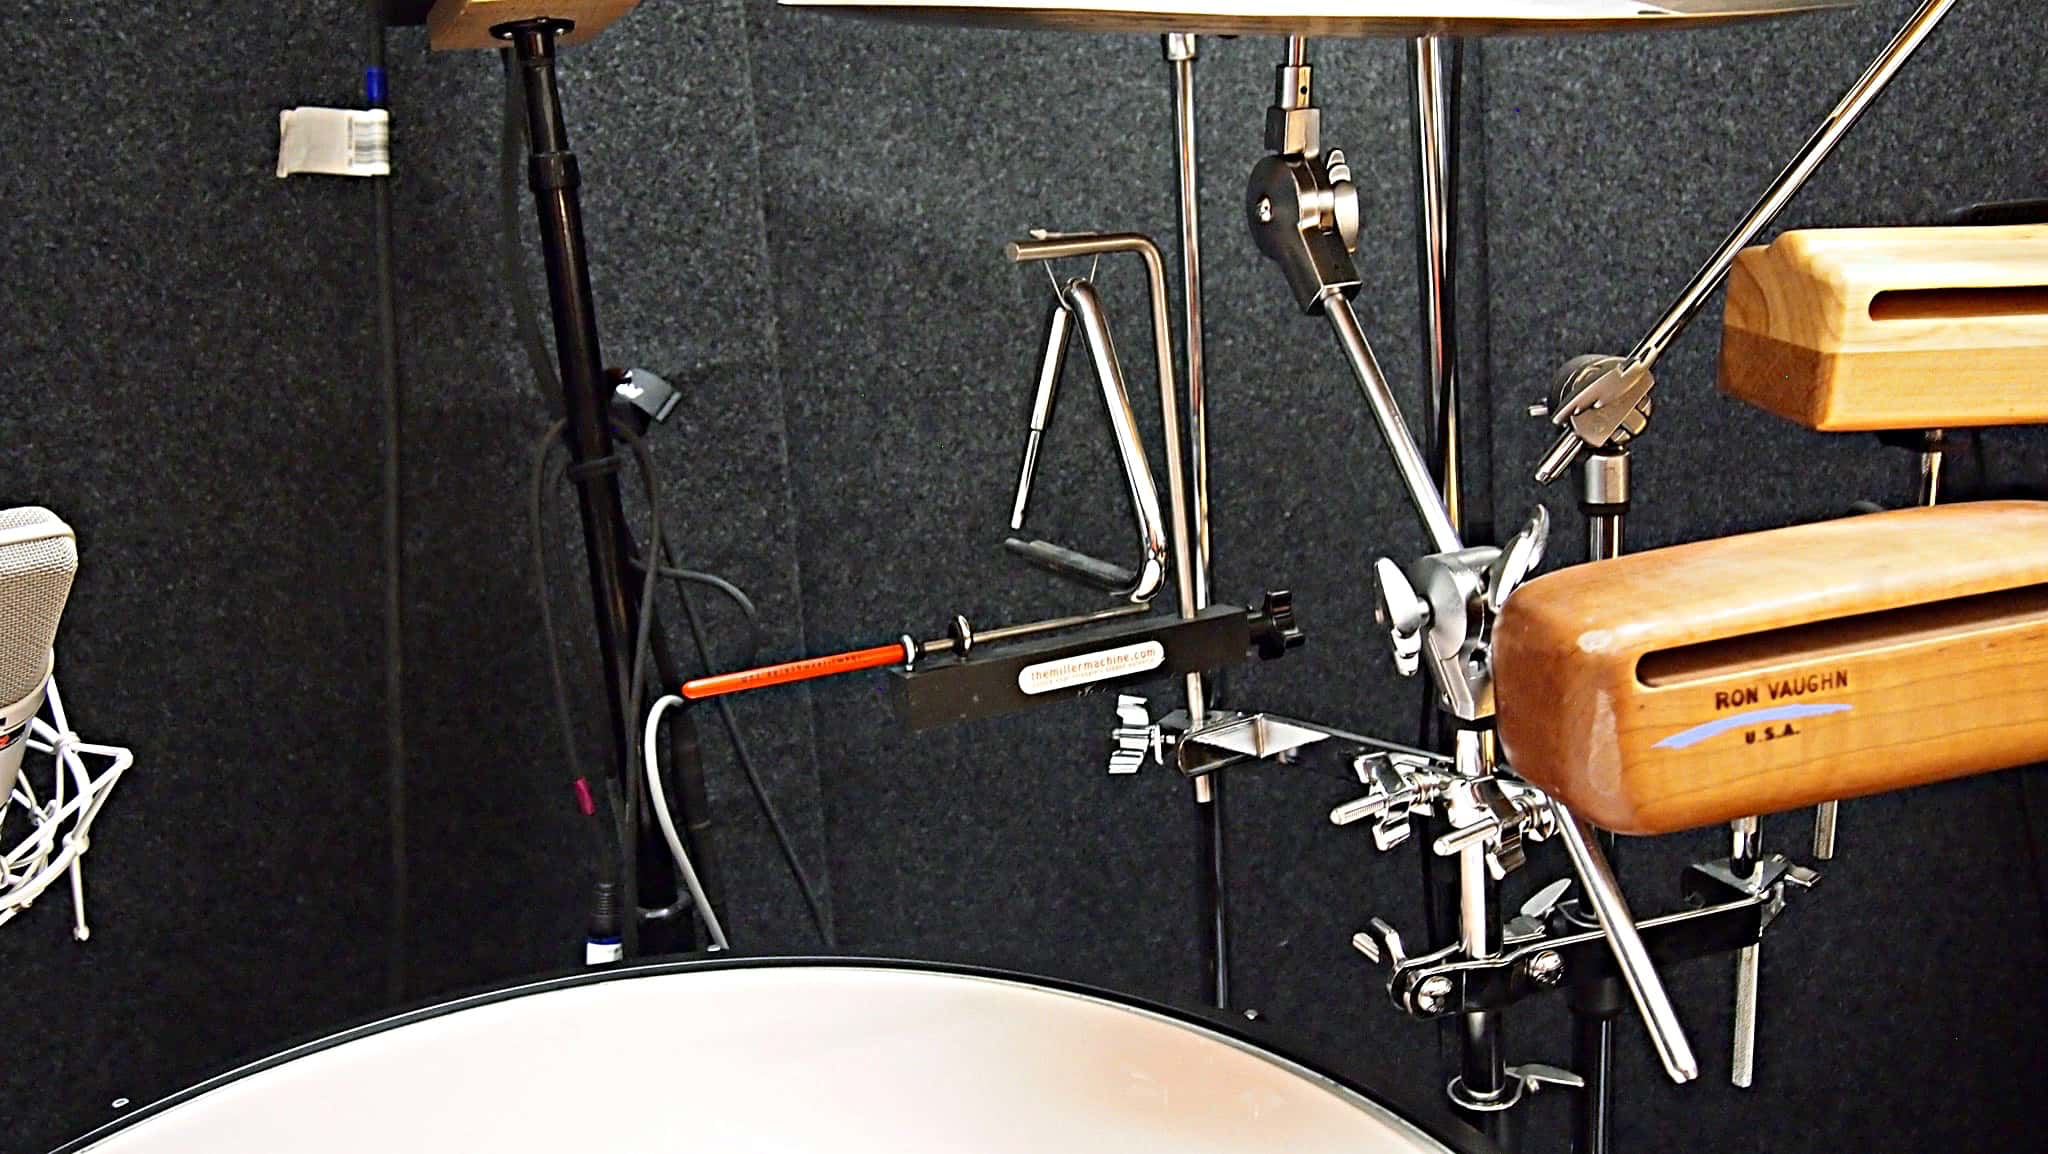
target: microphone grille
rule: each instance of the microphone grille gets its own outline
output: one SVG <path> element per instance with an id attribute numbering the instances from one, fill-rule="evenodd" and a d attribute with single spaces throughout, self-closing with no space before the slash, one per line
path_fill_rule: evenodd
<path id="1" fill-rule="evenodd" d="M 75 538 L 71 528 L 51 511 L 36 506 L 0 511 L 0 706 L 16 702 L 36 691 L 47 672 L 46 658 L 53 644 L 77 566 Z"/>

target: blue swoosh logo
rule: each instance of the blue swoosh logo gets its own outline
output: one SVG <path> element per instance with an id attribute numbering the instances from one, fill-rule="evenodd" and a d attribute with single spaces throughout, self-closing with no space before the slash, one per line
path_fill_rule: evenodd
<path id="1" fill-rule="evenodd" d="M 1847 712 L 1853 708 L 1848 704 L 1800 704 L 1754 710 L 1701 724 L 1672 735 L 1656 743 L 1654 748 L 1682 750 L 1732 730 L 1755 724 L 1782 721 Z"/>

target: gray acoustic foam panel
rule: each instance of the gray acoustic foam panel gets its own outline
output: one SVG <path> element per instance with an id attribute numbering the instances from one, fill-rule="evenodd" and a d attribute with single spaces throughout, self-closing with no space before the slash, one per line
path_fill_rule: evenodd
<path id="1" fill-rule="evenodd" d="M 17 401 L 0 418 L 8 451 L 7 503 L 48 502 L 78 526 L 86 559 L 59 655 L 72 714 L 88 736 L 134 745 L 139 759 L 98 828 L 90 876 L 95 939 L 71 944 L 60 891 L 0 935 L 10 1057 L 37 1073 L 0 1086 L 0 1149 L 40 1150 L 109 1116 L 116 1097 L 142 1102 L 230 1063 L 387 1006 L 389 864 L 382 737 L 379 431 L 366 184 L 273 177 L 278 107 L 358 104 L 363 22 L 354 4 L 206 16 L 167 6 L 44 6 L 26 15 L 28 77 L 7 91 L 9 291 L 0 326 Z M 394 185 L 407 389 L 409 846 L 408 999 L 578 964 L 588 903 L 589 840 L 555 736 L 529 567 L 525 498 L 530 455 L 552 412 L 518 355 L 497 254 L 500 66 L 492 54 L 429 56 L 417 31 L 391 37 L 399 173 Z M 584 156 L 595 279 L 610 360 L 658 369 L 686 393 L 674 419 L 652 439 L 665 505 L 684 562 L 730 576 L 760 603 L 767 648 L 787 654 L 802 644 L 771 326 L 751 305 L 766 283 L 738 7 L 661 5 L 633 16 L 638 33 L 569 51 L 561 71 L 573 141 Z M 735 936 L 756 950 L 810 949 L 805 915 L 708 710 L 700 721 Z M 552 579 L 588 767 L 602 765 L 603 723 L 573 500 L 553 501 Z M 824 866 L 806 715 L 743 702 L 739 719 L 806 860 Z M 735 661 L 744 631 L 727 607 L 699 593 L 718 661 Z M 520 201 L 536 294 L 541 292 L 522 164 Z M 699 666 L 680 627 L 671 636 L 690 670 Z"/>
<path id="2" fill-rule="evenodd" d="M 352 28 L 340 4 L 315 5 L 316 16 L 256 4 L 230 22 L 179 4 L 89 5 L 34 3 L 15 7 L 17 76 L 0 97 L 7 197 L 0 359 L 7 367 L 0 504 L 46 503 L 78 528 L 82 567 L 56 647 L 70 719 L 87 739 L 134 747 L 138 760 L 97 825 L 88 874 L 92 941 L 72 942 L 63 885 L 0 933 L 9 1075 L 0 1081 L 0 1147 L 31 1151 L 110 1115 L 114 1098 L 146 1099 L 261 1045 L 374 1009 L 381 999 L 387 955 L 378 636 L 377 411 L 370 393 L 373 312 L 363 291 L 365 187 L 274 180 L 278 95 L 345 104 L 356 87 Z M 345 56 L 330 47 L 328 28 L 351 28 Z"/>
<path id="3" fill-rule="evenodd" d="M 407 430 L 411 933 L 391 940 L 382 789 L 378 441 L 363 187 L 270 176 L 278 106 L 355 103 L 362 20 L 354 4 L 284 14 L 35 2 L 25 16 L 24 79 L 0 98 L 11 180 L 0 340 L 26 400 L 0 413 L 8 503 L 46 502 L 80 528 L 83 568 L 59 658 L 78 723 L 139 751 L 94 849 L 95 940 L 71 944 L 59 900 L 0 931 L 0 964 L 19 998 L 68 1030 L 5 1025 L 16 1068 L 50 1073 L 0 1084 L 0 1146 L 33 1150 L 231 1060 L 380 1009 L 394 944 L 418 998 L 572 964 L 586 913 L 588 839 L 555 738 L 527 555 L 526 470 L 551 413 L 518 351 L 497 253 L 498 60 L 488 54 L 429 56 L 417 30 L 393 34 Z M 938 633 L 954 612 L 991 625 L 1100 604 L 1000 552 L 1049 285 L 1000 251 L 1030 226 L 1144 230 L 1176 261 L 1167 71 L 1151 38 L 978 33 L 829 22 L 755 0 L 653 1 L 564 59 L 562 87 L 585 194 L 606 360 L 670 374 L 685 399 L 654 439 L 664 505 L 689 563 L 731 576 L 761 603 L 766 657 Z M 1548 435 L 1521 412 L 1568 356 L 1626 347 L 1907 11 L 1890 0 L 1845 15 L 1655 38 L 1489 41 L 1468 51 L 1463 276 L 1467 379 L 1490 389 L 1467 479 L 1495 478 L 1502 527 L 1547 500 L 1568 561 L 1580 528 L 1568 495 L 1525 480 Z M 2020 1148 L 2044 1036 L 2040 999 L 2018 996 L 2047 953 L 2017 773 L 1849 804 L 1841 858 L 1766 947 L 1760 1089 L 1725 1088 L 1729 963 L 1695 963 L 1670 975 L 1707 1075 L 1685 1091 L 1664 1086 L 1632 1017 L 1622 1022 L 1622 1137 L 1630 1148 Z M 1108 778 L 1106 698 L 912 737 L 897 726 L 873 675 L 740 699 L 735 711 L 851 950 L 998 963 L 1190 1004 L 1197 998 L 1196 825 L 1186 786 L 1162 771 Z M 1369 617 L 1369 559 L 1415 554 L 1423 541 L 1322 322 L 1299 316 L 1240 219 L 1278 42 L 1203 40 L 1200 78 L 1218 597 L 1295 590 L 1309 647 L 1229 678 L 1229 701 L 1409 737 L 1422 691 L 1394 677 Z M 1384 857 L 1324 816 L 1354 785 L 1277 766 L 1230 780 L 1236 1004 L 1335 1068 L 1427 1102 L 1441 1093 L 1439 1035 L 1394 1013 L 1347 937 L 1375 914 L 1422 932 L 1413 853 Z M 2032 114 L 2048 45 L 1983 4 L 1963 5 L 1784 223 L 1920 223 L 1975 199 L 2042 194 L 2048 165 Z M 1714 394 L 1718 299 L 1664 364 L 1656 428 L 1640 450 L 1634 543 L 1647 547 L 1909 497 L 1910 461 L 1866 439 L 1804 435 Z M 1422 418 L 1404 48 L 1394 43 L 1316 45 L 1327 138 L 1350 154 L 1367 202 L 1360 314 L 1413 422 Z M 710 711 L 697 709 L 734 935 L 751 952 L 813 949 L 800 905 Z M 1049 437 L 1033 528 L 1112 551 L 1129 531 L 1092 381 L 1075 365 Z M 590 767 L 606 741 L 572 501 L 552 503 L 551 585 Z M 1158 405 L 1139 266 L 1111 260 L 1101 280 L 1156 470 Z M 1621 866 L 1639 909 L 1668 907 L 1680 865 L 1721 842 L 1711 831 L 1624 845 Z M 1515 1061 L 1563 1061 L 1562 1013 L 1546 1004 L 1512 1022 Z M 2042 437 L 1987 437 L 1994 481 L 2048 480 Z M 744 634 L 731 612 L 704 596 L 717 664 L 736 663 Z M 1529 1150 L 1562 1150 L 1563 1097 L 1531 1107 Z M 1770 844 L 1803 844 L 1805 818 L 1772 818 Z M 1511 896 L 1562 868 L 1547 852 Z M 524 187 L 529 279 L 542 291 Z"/>

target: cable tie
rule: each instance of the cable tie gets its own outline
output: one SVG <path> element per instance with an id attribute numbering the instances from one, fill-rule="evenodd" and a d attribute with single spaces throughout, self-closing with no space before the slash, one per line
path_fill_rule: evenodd
<path id="1" fill-rule="evenodd" d="M 623 459 L 615 453 L 606 456 L 570 464 L 566 470 L 566 476 L 579 483 L 586 483 L 593 480 L 619 473 L 623 467 Z"/>

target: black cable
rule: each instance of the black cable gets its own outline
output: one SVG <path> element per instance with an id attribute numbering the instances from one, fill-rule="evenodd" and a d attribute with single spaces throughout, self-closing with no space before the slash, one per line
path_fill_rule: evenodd
<path id="1" fill-rule="evenodd" d="M 748 644 L 745 655 L 734 665 L 740 669 L 754 665 L 763 647 L 758 608 L 747 594 L 729 581 L 715 574 L 678 567 L 673 564 L 673 553 L 666 538 L 661 548 L 669 563 L 657 566 L 659 575 L 676 582 L 677 597 L 683 599 L 683 583 L 702 585 L 723 595 L 742 612 L 748 627 Z M 714 672 L 717 667 L 708 654 L 699 650 L 705 672 Z M 644 561 L 636 555 L 628 560 L 629 568 L 644 569 Z"/>
<path id="2" fill-rule="evenodd" d="M 645 792 L 642 775 L 649 767 L 643 763 L 643 753 L 635 731 L 638 718 L 646 705 L 646 666 L 651 654 L 655 595 L 660 583 L 659 567 L 645 566 L 638 606 L 637 628 L 629 677 L 623 700 L 629 703 L 625 718 L 623 739 L 628 780 L 628 810 L 637 822 L 644 806 L 651 809 L 656 800 Z M 659 550 L 663 525 L 658 513 L 652 475 L 636 436 L 633 441 L 637 455 L 641 455 L 650 513 L 649 551 Z M 698 919 L 708 928 L 716 911 L 697 909 Z"/>
<path id="3" fill-rule="evenodd" d="M 395 1003 L 406 999 L 409 938 L 409 893 L 406 790 L 406 749 L 403 702 L 402 445 L 402 391 L 395 283 L 395 267 L 390 178 L 382 176 L 370 178 L 384 442 L 382 532 L 384 578 L 384 639 L 388 838 L 390 843 L 389 958 L 387 972 L 387 998 Z M 373 109 L 386 107 L 386 27 L 374 0 L 368 4 L 367 65 L 365 75 L 366 104 Z"/>
<path id="4" fill-rule="evenodd" d="M 565 755 L 576 781 L 585 781 L 575 739 L 565 675 L 560 662 L 559 638 L 547 589 L 544 494 L 565 470 L 560 464 L 550 472 L 548 462 L 566 427 L 559 420 L 550 427 L 537 449 L 531 474 L 529 514 L 533 564 L 556 713 Z M 836 937 L 825 918 L 815 883 L 797 855 L 786 822 L 766 787 L 729 701 L 720 700 L 718 712 L 744 778 L 799 889 L 816 931 L 828 948 L 837 948 Z M 757 631 L 759 610 L 746 594 L 724 578 L 675 565 L 670 536 L 657 529 L 650 536 L 649 546 L 660 548 L 670 564 L 655 566 L 655 576 L 672 578 L 696 647 L 706 672 L 716 668 L 702 620 L 683 583 L 705 584 L 732 599 Z M 642 471 L 652 518 L 659 520 L 661 513 L 652 457 L 638 436 L 622 428 L 616 432 L 628 442 Z M 645 692 L 645 660 L 651 645 L 651 624 L 644 624 L 636 646 L 631 700 L 638 710 Z M 607 841 L 599 846 L 599 860 L 608 877 L 618 858 Z M 648 620 L 653 615 L 643 580 L 641 604 Z M 627 743 L 636 767 L 640 742 L 636 739 Z M 629 836 L 625 829 L 613 829 L 616 839 Z M 750 651 L 758 651 L 758 638 L 750 642 Z M 634 565 L 645 571 L 645 562 L 635 558 Z M 630 803 L 625 812 L 635 812 Z"/>
<path id="5" fill-rule="evenodd" d="M 793 839 L 759 773 L 728 698 L 721 697 L 714 701 L 738 764 L 807 908 L 813 926 L 826 948 L 837 949 L 836 936 L 824 914 L 818 890 L 795 851 Z M 654 464 L 642 438 L 626 428 L 616 430 L 632 451 L 640 468 L 648 502 L 650 518 L 656 525 L 650 551 L 667 538 L 660 533 L 661 517 Z M 675 588 L 696 648 L 707 671 L 712 668 L 709 644 L 702 621 L 680 577 Z M 649 580 L 664 569 L 682 569 L 674 563 L 674 554 L 662 546 L 668 566 L 654 566 Z M 643 621 L 642 634 L 648 631 Z"/>
<path id="6" fill-rule="evenodd" d="M 536 448 L 529 486 L 529 525 L 535 590 L 539 605 L 557 723 L 572 782 L 580 797 L 593 793 L 578 752 L 565 675 L 560 661 L 560 642 L 553 615 L 546 564 L 544 497 L 551 485 L 548 462 L 555 446 L 562 441 L 567 422 L 559 419 L 551 425 Z M 598 878 L 619 877 L 625 835 L 625 812 L 612 803 L 609 780 L 601 782 L 603 807 L 597 806 L 598 797 L 592 797 L 595 823 L 593 856 Z"/>
<path id="7" fill-rule="evenodd" d="M 522 249 L 519 173 L 525 150 L 526 129 L 521 104 L 523 94 L 511 50 L 500 51 L 506 79 L 500 162 L 500 255 L 516 328 L 536 385 L 552 407 L 561 390 L 539 326 L 537 309 L 527 282 Z M 574 729 L 547 585 L 543 500 L 551 485 L 546 463 L 565 426 L 557 420 L 536 451 L 529 508 L 535 574 L 556 710 L 565 753 L 575 780 L 587 783 L 575 748 Z M 699 656 L 708 672 L 713 665 L 703 625 L 683 583 L 692 582 L 712 587 L 735 601 L 749 620 L 749 662 L 760 647 L 758 611 L 744 593 L 725 579 L 681 567 L 660 527 L 661 518 L 651 457 L 635 433 L 615 428 L 632 445 L 642 471 L 655 528 L 650 545 L 658 543 L 662 560 L 643 584 L 643 605 L 649 605 L 645 592 L 653 577 L 673 578 Z M 728 700 L 719 700 L 717 710 L 747 784 L 802 895 L 814 926 L 828 948 L 836 948 L 836 938 L 823 915 L 817 889 L 797 856 L 785 822 L 766 789 Z M 599 844 L 601 868 L 612 866 L 629 851 L 632 823 L 639 811 L 638 773 L 629 774 L 626 805 L 617 822 L 609 823 L 618 848 L 616 857 L 609 841 Z M 636 711 L 642 704 L 646 640 L 637 645 L 628 700 Z M 629 760 L 638 757 L 639 743 L 631 732 L 624 734 Z M 652 626 L 643 619 L 641 637 L 648 638 Z"/>

